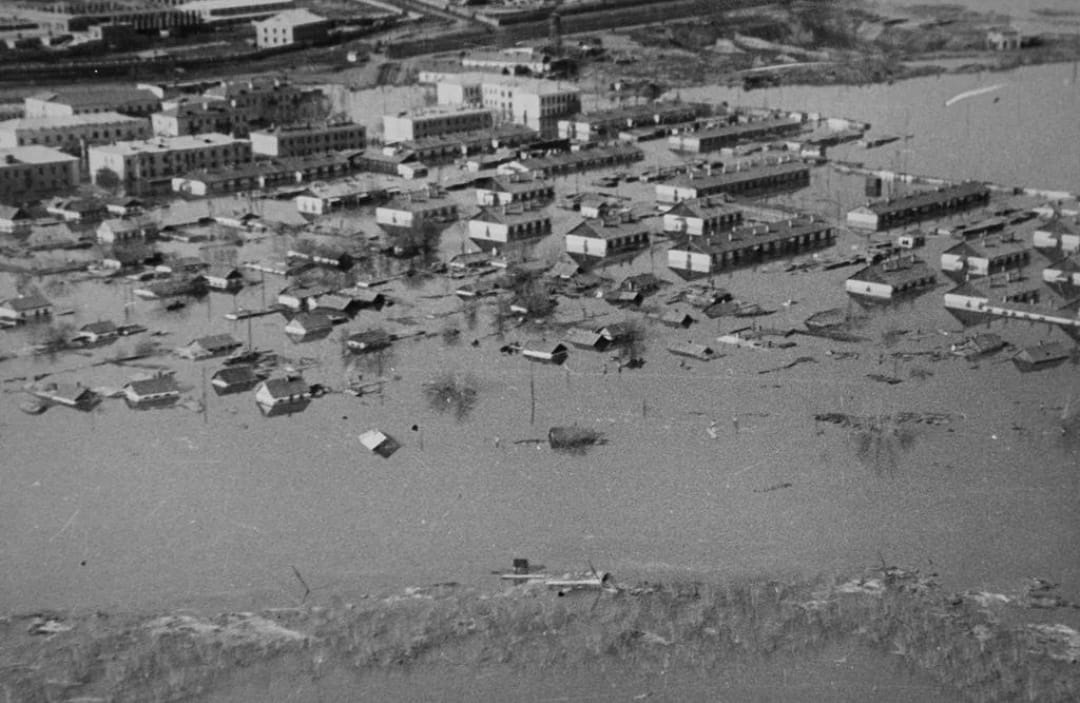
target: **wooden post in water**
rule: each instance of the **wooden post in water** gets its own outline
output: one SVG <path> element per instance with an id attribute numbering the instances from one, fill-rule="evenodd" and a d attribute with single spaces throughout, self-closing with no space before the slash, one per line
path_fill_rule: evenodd
<path id="1" fill-rule="evenodd" d="M 535 423 L 535 380 L 533 362 L 529 360 L 530 368 L 530 423 L 531 425 Z"/>

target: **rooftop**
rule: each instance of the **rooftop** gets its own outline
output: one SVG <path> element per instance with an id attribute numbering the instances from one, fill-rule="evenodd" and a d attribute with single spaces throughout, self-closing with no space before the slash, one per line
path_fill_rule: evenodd
<path id="1" fill-rule="evenodd" d="M 25 146 L 0 149 L 0 166 L 20 164 L 44 164 L 77 162 L 78 158 L 52 148 L 38 145 Z"/>
<path id="2" fill-rule="evenodd" d="M 786 220 L 764 224 L 749 225 L 736 228 L 727 233 L 709 236 L 684 237 L 671 249 L 683 251 L 697 251 L 708 254 L 719 254 L 727 251 L 744 249 L 787 239 L 805 234 L 830 229 L 829 223 L 812 216 L 802 216 Z"/>
<path id="3" fill-rule="evenodd" d="M 610 218 L 606 219 L 586 219 L 571 229 L 568 233 L 593 238 L 609 240 L 626 236 L 639 235 L 643 233 L 648 233 L 648 229 L 643 222 L 628 219 L 624 220 L 620 218 Z"/>
<path id="4" fill-rule="evenodd" d="M 68 127 L 103 125 L 107 124 L 145 122 L 142 118 L 131 117 L 114 112 L 105 112 L 103 113 L 88 113 L 84 114 L 40 117 L 26 117 L 7 120 L 0 122 L 0 130 L 13 130 L 60 129 Z"/>
<path id="5" fill-rule="evenodd" d="M 989 190 L 983 183 L 968 181 L 960 184 L 945 187 L 935 190 L 918 193 L 895 199 L 874 202 L 866 206 L 876 214 L 881 215 L 891 212 L 915 209 L 928 205 L 944 202 L 954 198 L 960 198 L 983 194 L 989 195 Z"/>
<path id="6" fill-rule="evenodd" d="M 326 18 L 315 14 L 306 9 L 301 8 L 299 9 L 286 10 L 260 22 L 254 23 L 257 25 L 266 25 L 287 26 L 292 27 L 320 23 L 330 21 Z"/>
<path id="7" fill-rule="evenodd" d="M 866 267 L 849 277 L 855 280 L 901 286 L 907 283 L 936 277 L 934 270 L 925 262 L 915 257 L 905 256 L 886 260 Z"/>
<path id="8" fill-rule="evenodd" d="M 742 134 L 752 134 L 764 131 L 769 131 L 789 127 L 800 126 L 800 121 L 788 119 L 769 119 L 767 120 L 759 120 L 742 123 L 725 125 L 695 132 L 678 135 L 684 138 L 698 138 L 703 139 L 722 136 L 738 136 Z"/>
<path id="9" fill-rule="evenodd" d="M 105 103 L 113 103 L 120 104 L 135 101 L 160 101 L 152 91 L 132 87 L 116 86 L 96 86 L 81 88 L 72 88 L 43 92 L 32 95 L 29 99 L 34 99 L 79 107 L 99 105 Z"/>
<path id="10" fill-rule="evenodd" d="M 671 181 L 671 185 L 677 187 L 703 189 L 754 179 L 783 174 L 810 170 L 808 165 L 801 161 L 787 161 L 773 164 L 763 163 L 752 164 L 745 168 L 697 177 L 683 176 Z"/>
<path id="11" fill-rule="evenodd" d="M 238 139 L 228 135 L 217 133 L 209 133 L 197 135 L 185 135 L 173 137 L 157 137 L 147 140 L 123 141 L 108 145 L 95 146 L 91 148 L 102 152 L 125 156 L 143 153 L 163 153 L 173 151 L 180 151 L 225 146 L 238 143 L 247 143 L 247 140 Z"/>
<path id="12" fill-rule="evenodd" d="M 544 210 L 509 210 L 498 208 L 481 208 L 480 212 L 473 216 L 472 221 L 505 224 L 511 224 L 550 220 L 550 216 Z"/>

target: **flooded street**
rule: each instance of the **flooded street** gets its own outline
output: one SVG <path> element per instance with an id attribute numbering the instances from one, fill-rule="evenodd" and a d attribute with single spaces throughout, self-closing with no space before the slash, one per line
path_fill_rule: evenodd
<path id="1" fill-rule="evenodd" d="M 1080 562 L 1070 557 L 1080 536 L 1078 449 L 1062 445 L 1057 419 L 1065 403 L 1080 401 L 1080 377 L 1072 364 L 1023 375 L 1003 356 L 973 367 L 961 360 L 894 362 L 884 340 L 889 330 L 959 342 L 963 330 L 943 309 L 940 288 L 904 307 L 877 313 L 862 332 L 870 341 L 856 346 L 801 336 L 795 349 L 760 351 L 729 349 L 716 361 L 683 363 L 663 350 L 669 331 L 650 337 L 644 369 L 619 372 L 601 356 L 574 350 L 564 368 L 536 365 L 501 353 L 483 315 L 475 332 L 453 315 L 468 343 L 448 347 L 439 336 L 397 342 L 381 364 L 389 382 L 382 396 L 327 395 L 296 416 L 262 418 L 250 394 L 207 398 L 205 414 L 183 408 L 134 412 L 117 399 L 88 414 L 57 407 L 38 417 L 19 412 L 20 382 L 5 383 L 0 415 L 0 610 L 201 605 L 228 608 L 294 601 L 303 595 L 292 568 L 318 593 L 358 593 L 416 583 L 493 581 L 490 571 L 521 555 L 561 570 L 592 563 L 624 580 L 680 575 L 727 578 L 741 575 L 847 573 L 884 561 L 940 573 L 946 587 L 1009 590 L 1033 575 L 1061 582 L 1066 596 L 1080 598 Z M 1079 97 L 1070 66 L 1058 65 L 985 76 L 960 75 L 863 88 L 785 88 L 758 92 L 682 91 L 682 97 L 806 110 L 866 120 L 877 130 L 917 135 L 900 149 L 837 149 L 830 156 L 923 174 L 1075 191 L 1080 149 Z M 74 307 L 76 326 L 102 317 L 176 331 L 162 342 L 172 348 L 204 334 L 227 332 L 247 343 L 249 324 L 222 319 L 233 306 L 261 307 L 264 292 L 255 286 L 234 299 L 218 294 L 171 314 L 155 302 L 132 301 L 122 284 L 84 282 L 52 297 L 60 307 Z M 743 271 L 717 278 L 716 283 L 778 312 L 761 324 L 794 327 L 815 311 L 848 304 L 842 285 L 851 269 L 796 274 Z M 948 425 L 919 427 L 910 446 L 884 446 L 871 457 L 859 456 L 850 432 L 814 421 L 815 413 L 881 414 L 906 411 L 947 413 Z M 340 389 L 357 372 L 374 379 L 378 368 L 344 369 L 338 335 L 297 346 L 284 337 L 280 315 L 251 320 L 252 345 L 316 363 L 305 378 Z M 446 369 L 478 378 L 480 403 L 464 423 L 430 409 L 421 385 Z M 451 296 L 359 314 L 349 332 L 403 317 L 435 333 L 460 303 Z M 130 337 L 91 354 L 61 356 L 62 379 L 118 387 L 136 370 L 89 364 L 134 343 Z M 608 442 L 582 456 L 554 453 L 542 442 L 550 426 L 578 423 L 600 429 Z M 816 170 L 814 194 L 849 206 L 862 200 L 861 181 Z M 187 395 L 199 399 L 218 362 L 150 359 L 174 367 Z M 387 460 L 364 449 L 356 436 L 374 427 L 395 436 L 405 447 Z M 1020 345 L 1063 336 L 1056 330 L 995 322 L 992 330 Z M 0 376 L 8 379 L 56 370 L 45 358 L 3 361 Z M 623 316 L 600 300 L 562 302 L 566 319 L 597 313 L 605 321 Z M 695 342 L 708 343 L 741 320 L 704 321 L 684 333 Z M 649 270 L 674 281 L 658 255 L 609 272 L 613 277 Z M 28 330 L 0 332 L 0 352 L 17 352 L 30 343 Z M 948 97 L 997 81 L 1007 88 L 944 108 Z M 947 239 L 937 238 L 924 255 L 935 265 Z M 419 293 L 444 297 L 447 285 L 436 280 Z M 867 377 L 882 372 L 905 380 L 888 386 Z M 284 283 L 267 275 L 266 303 Z M 801 356 L 815 361 L 764 374 Z M 15 281 L 3 274 L 0 292 L 11 295 Z M 838 360 L 836 350 L 856 351 L 859 358 Z"/>

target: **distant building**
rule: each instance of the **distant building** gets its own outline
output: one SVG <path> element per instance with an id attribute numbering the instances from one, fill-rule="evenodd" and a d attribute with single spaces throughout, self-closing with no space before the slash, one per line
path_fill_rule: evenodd
<path id="1" fill-rule="evenodd" d="M 986 36 L 986 48 L 997 51 L 1007 51 L 1021 48 L 1022 42 L 1020 31 L 1010 27 L 997 27 L 988 30 Z"/>
<path id="2" fill-rule="evenodd" d="M 37 293 L 30 293 L 0 301 L 0 319 L 19 323 L 43 319 L 50 317 L 53 311 L 53 304 L 41 295 Z"/>
<path id="3" fill-rule="evenodd" d="M 161 100 L 152 91 L 131 87 L 95 87 L 74 88 L 37 93 L 24 99 L 24 113 L 26 118 L 43 117 L 58 117 L 97 113 L 119 113 L 123 115 L 139 117 L 147 117 L 161 108 Z"/>
<path id="4" fill-rule="evenodd" d="M 247 113 L 238 110 L 224 100 L 205 100 L 201 102 L 187 102 L 151 115 L 152 133 L 156 136 L 170 137 L 208 133 L 219 133 L 237 136 L 246 136 L 248 129 Z"/>
<path id="5" fill-rule="evenodd" d="M 847 224 L 853 228 L 872 231 L 880 231 L 939 217 L 986 205 L 990 199 L 990 191 L 983 183 L 966 182 L 930 191 L 918 193 L 899 198 L 879 201 L 848 211 L 846 218 Z"/>
<path id="6" fill-rule="evenodd" d="M 708 236 L 685 236 L 668 249 L 668 267 L 681 276 L 688 279 L 758 263 L 764 261 L 831 246 L 835 241 L 835 234 L 827 222 L 807 215 L 782 221 L 744 225 L 724 233 Z"/>
<path id="7" fill-rule="evenodd" d="M 216 334 L 198 338 L 190 342 L 186 346 L 177 348 L 175 353 L 179 356 L 194 360 L 199 360 L 227 355 L 240 348 L 243 345 L 228 334 Z"/>
<path id="8" fill-rule="evenodd" d="M 275 157 L 297 157 L 334 151 L 361 150 L 366 147 L 366 131 L 365 126 L 351 123 L 316 125 L 295 125 L 252 131 L 250 135 L 253 154 Z"/>
<path id="9" fill-rule="evenodd" d="M 505 247 L 535 241 L 551 233 L 552 227 L 550 216 L 542 210 L 525 210 L 521 208 L 511 209 L 504 207 L 486 207 L 468 221 L 468 231 L 470 240 L 483 250 L 501 250 Z"/>
<path id="10" fill-rule="evenodd" d="M 0 148 L 34 145 L 40 145 L 57 149 L 81 157 L 84 146 L 124 140 L 144 139 L 151 136 L 150 122 L 144 118 L 131 117 L 113 112 L 39 117 L 27 117 L 0 122 Z"/>
<path id="11" fill-rule="evenodd" d="M 180 389 L 174 377 L 168 374 L 160 374 L 152 378 L 131 381 L 123 387 L 125 400 L 129 406 L 136 408 L 144 408 L 158 406 L 170 405 L 178 401 L 180 397 Z"/>
<path id="12" fill-rule="evenodd" d="M 310 403 L 312 396 L 311 389 L 303 378 L 297 375 L 280 378 L 269 379 L 262 382 L 257 386 L 255 393 L 255 400 L 262 413 L 267 416 L 272 416 L 302 411 Z"/>
<path id="13" fill-rule="evenodd" d="M 478 104 L 493 110 L 501 120 L 524 125 L 536 131 L 544 138 L 552 138 L 558 136 L 558 120 L 580 113 L 581 108 L 580 89 L 575 85 L 546 80 L 478 73 L 467 73 L 444 77 L 436 86 L 438 104 L 450 105 L 459 104 Z"/>
<path id="14" fill-rule="evenodd" d="M 273 16 L 278 13 L 289 11 L 295 7 L 294 0 L 191 0 L 180 3 L 180 8 L 197 15 L 202 24 L 214 26 L 231 25 L 244 25 Z"/>
<path id="15" fill-rule="evenodd" d="M 616 145 L 608 147 L 598 147 L 511 162 L 499 168 L 498 172 L 505 175 L 522 174 L 530 174 L 536 178 L 551 178 L 569 175 L 595 169 L 610 168 L 631 164 L 644 159 L 644 154 L 638 147 L 630 145 Z"/>
<path id="16" fill-rule="evenodd" d="M 1055 217 L 1038 225 L 1033 233 L 1033 247 L 1044 250 L 1059 251 L 1065 254 L 1073 254 L 1080 251 L 1080 223 L 1061 217 Z"/>
<path id="17" fill-rule="evenodd" d="M 104 202 L 89 198 L 68 198 L 58 197 L 46 202 L 46 212 L 61 218 L 66 222 L 79 223 L 89 223 L 102 220 L 109 214 Z"/>
<path id="18" fill-rule="evenodd" d="M 79 159 L 56 149 L 43 146 L 23 146 L 0 149 L 0 199 L 15 201 L 63 192 L 75 187 L 79 180 Z"/>
<path id="19" fill-rule="evenodd" d="M 941 255 L 941 269 L 959 281 L 972 277 L 982 277 L 1022 268 L 1029 264 L 1031 259 L 1032 247 L 1025 242 L 1020 240 L 1009 230 L 997 236 L 979 238 L 958 243 L 947 249 Z"/>
<path id="20" fill-rule="evenodd" d="M 22 234 L 29 233 L 33 228 L 33 218 L 27 210 L 21 207 L 0 204 L 0 233 L 11 234 Z"/>
<path id="21" fill-rule="evenodd" d="M 887 259 L 861 269 L 846 280 L 844 289 L 854 297 L 876 301 L 888 301 L 916 294 L 931 288 L 937 283 L 936 275 L 933 269 L 924 262 L 910 255 L 906 255 Z"/>
<path id="22" fill-rule="evenodd" d="M 202 135 L 158 138 L 142 141 L 129 141 L 91 147 L 88 152 L 89 169 L 96 182 L 100 169 L 109 169 L 119 177 L 127 192 L 150 192 L 170 189 L 172 177 L 184 174 L 197 169 L 216 169 L 249 163 L 252 159 L 250 142 L 222 134 L 213 133 Z"/>
<path id="23" fill-rule="evenodd" d="M 726 125 L 694 132 L 686 132 L 668 137 L 669 148 L 675 151 L 693 153 L 703 153 L 715 151 L 747 141 L 758 141 L 793 135 L 804 129 L 802 123 L 797 120 L 783 118 L 752 121 L 744 123 Z"/>
<path id="24" fill-rule="evenodd" d="M 427 137 L 474 131 L 491 128 L 494 124 L 494 118 L 491 110 L 477 107 L 460 107 L 458 108 L 429 109 L 413 113 L 404 113 L 397 115 L 384 115 L 383 120 L 383 141 L 388 144 L 421 139 Z"/>
<path id="25" fill-rule="evenodd" d="M 1050 264 L 1043 270 L 1042 277 L 1043 281 L 1052 285 L 1069 285 L 1080 292 L 1080 255 L 1075 253 Z"/>
<path id="26" fill-rule="evenodd" d="M 599 141 L 615 138 L 622 132 L 640 127 L 690 122 L 712 114 L 714 108 L 708 104 L 690 103 L 666 103 L 658 102 L 645 105 L 617 108 L 573 116 L 557 122 L 558 137 L 582 142 Z"/>
<path id="27" fill-rule="evenodd" d="M 572 228 L 566 233 L 565 244 L 567 253 L 591 259 L 603 259 L 646 248 L 649 244 L 649 231 L 645 224 L 627 217 L 616 217 L 596 220 L 585 220 Z"/>
<path id="28" fill-rule="evenodd" d="M 157 223 L 145 216 L 129 218 L 117 218 L 107 219 L 99 225 L 96 231 L 98 243 L 113 245 L 118 244 L 127 244 L 133 242 L 145 242 L 154 238 L 158 232 Z"/>
<path id="29" fill-rule="evenodd" d="M 458 206 L 454 201 L 443 197 L 431 197 L 423 193 L 416 193 L 409 196 L 396 198 L 389 202 L 377 207 L 375 214 L 377 224 L 405 228 L 419 227 L 426 223 L 446 224 L 458 219 Z"/>
<path id="30" fill-rule="evenodd" d="M 555 197 L 554 187 L 551 182 L 532 178 L 517 178 L 505 176 L 497 176 L 488 179 L 476 187 L 476 194 L 477 204 L 483 206 L 493 206 L 543 204 L 551 202 Z"/>
<path id="31" fill-rule="evenodd" d="M 810 182 L 810 167 L 803 161 L 787 161 L 778 163 L 750 164 L 744 168 L 728 169 L 701 176 L 684 176 L 665 183 L 658 183 L 655 187 L 657 201 L 663 203 L 677 203 L 684 200 L 723 194 L 746 196 L 797 189 L 808 186 Z"/>
<path id="32" fill-rule="evenodd" d="M 320 107 L 325 96 L 318 89 L 302 89 L 282 79 L 255 78 L 249 80 L 225 81 L 205 91 L 205 97 L 223 99 L 236 111 L 249 126 L 255 127 L 302 122 L 312 106 Z"/>
<path id="33" fill-rule="evenodd" d="M 711 235 L 731 229 L 742 224 L 743 218 L 742 211 L 724 198 L 702 198 L 681 201 L 669 208 L 663 215 L 663 231 L 670 234 Z"/>
<path id="34" fill-rule="evenodd" d="M 333 21 L 304 9 L 291 9 L 261 21 L 254 22 L 256 33 L 256 45 L 260 48 L 269 48 L 302 44 L 317 44 L 327 41 Z"/>

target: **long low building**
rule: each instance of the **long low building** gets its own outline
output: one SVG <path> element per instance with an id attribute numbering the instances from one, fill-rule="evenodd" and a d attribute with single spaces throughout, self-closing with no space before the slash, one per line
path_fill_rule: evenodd
<path id="1" fill-rule="evenodd" d="M 742 142 L 789 136 L 798 133 L 804 127 L 800 121 L 785 118 L 752 121 L 744 123 L 726 125 L 710 129 L 673 135 L 668 140 L 669 148 L 675 151 L 693 153 L 705 153 L 737 145 Z"/>
<path id="2" fill-rule="evenodd" d="M 867 266 L 854 274 L 845 281 L 845 291 L 859 301 L 886 302 L 916 295 L 932 288 L 936 285 L 937 279 L 935 272 L 927 263 L 913 256 L 907 255 L 887 259 L 881 262 Z"/>
<path id="3" fill-rule="evenodd" d="M 637 147 L 624 145 L 589 149 L 515 161 L 499 168 L 499 173 L 504 175 L 521 174 L 530 174 L 538 178 L 550 178 L 568 175 L 594 169 L 607 168 L 631 164 L 644 159 L 644 153 Z"/>
<path id="4" fill-rule="evenodd" d="M 579 115 L 557 121 L 558 137 L 584 142 L 600 140 L 617 137 L 620 132 L 637 127 L 688 122 L 713 114 L 714 108 L 708 104 L 674 102 L 666 103 L 658 102 L 645 105 L 617 108 Z"/>
<path id="5" fill-rule="evenodd" d="M 944 305 L 947 311 L 962 322 L 969 325 L 980 324 L 996 318 L 1040 322 L 1059 326 L 1076 339 L 1080 339 L 1080 317 L 1075 304 L 1062 303 L 1047 289 L 1035 280 L 1014 280 L 992 286 L 987 278 L 977 282 L 966 282 L 944 294 Z"/>
<path id="6" fill-rule="evenodd" d="M 0 122 L 0 148 L 7 148 L 36 145 L 55 148 L 72 154 L 81 155 L 84 146 L 127 140 L 145 139 L 152 136 L 150 120 L 133 117 L 113 112 L 70 115 L 59 115 L 13 119 Z"/>
<path id="7" fill-rule="evenodd" d="M 835 234 L 829 222 L 810 216 L 800 216 L 789 220 L 738 227 L 725 233 L 709 236 L 684 236 L 668 250 L 668 267 L 681 276 L 689 279 L 758 263 L 764 261 L 831 246 L 835 243 Z"/>
<path id="8" fill-rule="evenodd" d="M 871 231 L 879 231 L 939 217 L 986 205 L 990 200 L 990 189 L 984 184 L 970 181 L 934 190 L 918 193 L 899 198 L 879 201 L 848 211 L 846 218 L 847 224 L 854 228 Z"/>
<path id="9" fill-rule="evenodd" d="M 366 146 L 366 130 L 364 126 L 352 123 L 338 123 L 334 124 L 281 126 L 273 129 L 252 131 L 250 135 L 253 154 L 277 157 L 297 157 L 334 151 L 353 150 L 363 150 Z"/>
<path id="10" fill-rule="evenodd" d="M 383 116 L 383 141 L 388 144 L 411 141 L 428 137 L 467 132 L 491 128 L 494 124 L 494 116 L 492 110 L 479 107 L 458 107 L 437 109 L 431 108 L 417 112 Z"/>
<path id="11" fill-rule="evenodd" d="M 758 164 L 736 170 L 728 170 L 704 176 L 684 176 L 669 182 L 656 184 L 656 200 L 662 203 L 677 203 L 685 200 L 723 194 L 747 196 L 764 193 L 798 189 L 810 185 L 810 166 L 803 161 L 787 161 L 773 164 Z"/>
<path id="12" fill-rule="evenodd" d="M 172 191 L 186 195 L 200 197 L 266 189 L 293 184 L 301 184 L 338 178 L 352 174 L 359 169 L 357 163 L 346 155 L 328 155 L 330 156 L 266 160 L 238 166 L 210 170 L 206 169 L 192 171 L 171 179 Z"/>

